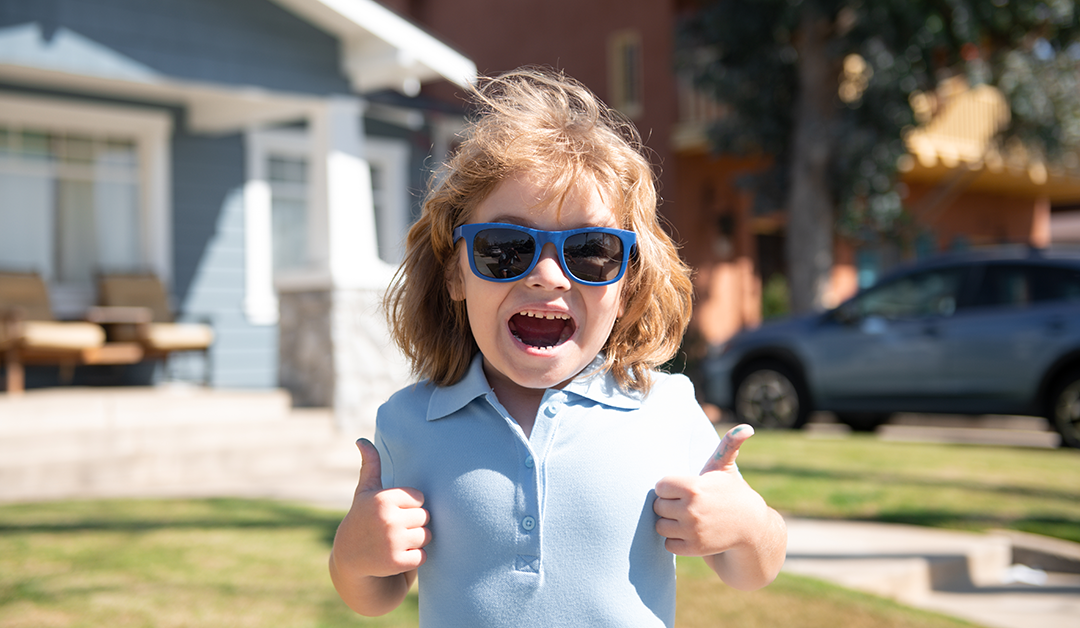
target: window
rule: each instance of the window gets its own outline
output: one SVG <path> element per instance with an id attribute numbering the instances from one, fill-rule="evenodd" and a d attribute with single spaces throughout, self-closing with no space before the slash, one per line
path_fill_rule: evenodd
<path id="1" fill-rule="evenodd" d="M 139 210 L 139 183 L 138 160 L 134 140 L 75 133 L 52 132 L 40 129 L 0 126 L 0 198 L 5 199 L 0 210 L 5 228 L 0 233 L 0 266 L 37 270 L 61 284 L 91 284 L 96 270 L 128 270 L 139 267 L 143 260 L 141 234 L 143 225 Z"/>
<path id="2" fill-rule="evenodd" d="M 101 271 L 153 270 L 165 278 L 169 276 L 165 166 L 169 118 L 156 112 L 0 94 L 0 267 L 39 272 L 52 288 L 54 311 L 60 315 L 78 315 L 94 301 L 94 276 Z"/>
<path id="3" fill-rule="evenodd" d="M 307 263 L 308 171 L 306 157 L 282 155 L 270 153 L 268 160 L 268 180 L 271 194 L 272 252 L 273 266 L 275 273 L 304 267 Z"/>
<path id="4" fill-rule="evenodd" d="M 990 264 L 985 269 L 974 302 L 978 306 L 991 306 L 1013 308 L 1024 308 L 1033 303 L 1071 301 L 1080 301 L 1080 271 L 1066 267 L 1025 265 L 1021 264 Z"/>
<path id="5" fill-rule="evenodd" d="M 408 188 L 408 167 L 409 147 L 404 141 L 384 138 L 368 138 L 366 145 L 366 154 L 371 170 L 372 196 L 376 225 L 378 255 L 384 262 L 394 265 L 400 263 L 404 255 L 404 243 L 411 221 Z"/>
<path id="6" fill-rule="evenodd" d="M 842 316 L 849 321 L 874 316 L 892 320 L 952 315 L 956 309 L 959 290 L 963 276 L 963 270 L 956 268 L 924 272 L 907 276 L 872 289 L 846 306 Z"/>
<path id="7" fill-rule="evenodd" d="M 293 128 L 251 130 L 246 135 L 247 180 L 244 191 L 245 223 L 246 291 L 244 309 L 250 323 L 261 325 L 277 323 L 278 311 L 275 282 L 283 277 L 303 271 L 311 265 L 310 188 L 309 140 L 306 130 Z"/>
<path id="8" fill-rule="evenodd" d="M 641 36 L 637 31 L 621 31 L 613 34 L 609 41 L 609 73 L 610 105 L 632 119 L 641 116 L 644 110 L 643 63 Z"/>
<path id="9" fill-rule="evenodd" d="M 331 235 L 328 228 L 327 191 L 316 186 L 317 163 L 312 161 L 313 142 L 308 129 L 301 127 L 251 128 L 245 135 L 247 180 L 244 189 L 245 239 L 245 313 L 251 324 L 274 325 L 278 319 L 278 292 L 326 288 L 330 281 Z M 375 226 L 373 242 L 381 259 L 394 265 L 402 259 L 403 241 L 410 223 L 408 185 L 409 146 L 406 141 L 381 138 L 363 138 L 364 161 L 370 167 L 374 224 L 362 226 L 364 230 Z M 346 257 L 363 248 L 350 268 L 359 272 L 370 251 L 367 243 L 350 241 L 351 251 L 337 249 L 336 255 Z M 359 215 L 360 190 L 354 187 L 346 209 L 349 221 Z M 358 177 L 352 183 L 367 184 L 366 177 Z"/>

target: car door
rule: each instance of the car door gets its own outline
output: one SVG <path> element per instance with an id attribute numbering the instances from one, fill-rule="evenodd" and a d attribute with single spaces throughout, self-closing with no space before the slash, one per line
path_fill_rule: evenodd
<path id="1" fill-rule="evenodd" d="M 916 408 L 922 399 L 936 397 L 942 393 L 944 361 L 937 324 L 954 313 L 964 274 L 962 267 L 943 267 L 912 273 L 867 290 L 842 306 L 826 319 L 807 344 L 813 367 L 809 375 L 820 405 L 839 409 L 880 408 L 883 403 L 896 409 L 909 406 Z"/>
<path id="2" fill-rule="evenodd" d="M 988 263 L 980 273 L 970 306 L 963 307 L 942 326 L 941 334 L 944 348 L 945 376 L 951 394 L 970 411 L 994 413 L 1023 412 L 1032 398 L 1045 371 L 1066 347 L 1065 340 L 1076 335 L 1080 308 L 1080 270 L 1047 264 L 1018 262 Z"/>

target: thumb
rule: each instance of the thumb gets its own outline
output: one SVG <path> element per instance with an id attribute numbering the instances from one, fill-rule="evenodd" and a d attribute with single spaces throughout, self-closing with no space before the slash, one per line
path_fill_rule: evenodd
<path id="1" fill-rule="evenodd" d="M 356 441 L 356 445 L 360 452 L 362 457 L 362 464 L 359 481 L 356 492 L 371 491 L 379 491 L 383 489 L 381 478 L 381 461 L 379 453 L 375 446 L 371 442 L 365 438 L 361 438 Z"/>
<path id="2" fill-rule="evenodd" d="M 754 429 L 749 425 L 741 424 L 728 431 L 722 439 L 719 445 L 702 470 L 702 474 L 712 471 L 729 471 L 735 469 L 735 462 L 742 444 L 754 434 Z"/>

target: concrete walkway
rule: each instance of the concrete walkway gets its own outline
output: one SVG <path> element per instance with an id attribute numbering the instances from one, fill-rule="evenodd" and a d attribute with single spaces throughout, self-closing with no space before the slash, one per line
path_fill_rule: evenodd
<path id="1" fill-rule="evenodd" d="M 243 496 L 294 500 L 342 510 L 349 506 L 361 462 L 353 441 L 368 434 L 345 434 L 336 429 L 327 410 L 291 410 L 288 397 L 282 392 L 210 390 L 188 387 L 166 387 L 150 389 L 53 389 L 12 397 L 0 393 L 0 502 L 91 497 L 186 496 Z M 789 518 L 788 572 L 815 577 L 979 623 L 990 628 L 1077 628 L 1080 624 L 1080 545 L 1015 533 L 974 534 L 899 525 Z"/>

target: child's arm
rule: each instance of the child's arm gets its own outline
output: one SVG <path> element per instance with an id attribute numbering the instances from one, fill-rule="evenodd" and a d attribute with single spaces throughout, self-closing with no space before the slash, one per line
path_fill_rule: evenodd
<path id="1" fill-rule="evenodd" d="M 418 566 L 424 563 L 426 555 L 423 549 L 432 539 L 427 527 L 428 513 L 422 508 L 424 495 L 413 488 L 383 489 L 381 479 L 381 463 L 378 451 L 366 438 L 356 442 L 363 459 L 360 477 L 351 508 L 337 529 L 329 562 L 330 574 L 336 590 L 349 607 L 360 614 L 368 616 L 382 615 L 393 610 L 403 601 L 416 577 Z"/>
<path id="2" fill-rule="evenodd" d="M 749 426 L 741 425 L 729 431 L 699 476 L 663 478 L 656 486 L 655 512 L 661 517 L 656 526 L 657 532 L 666 538 L 665 546 L 672 553 L 691 556 L 703 556 L 711 568 L 729 585 L 742 590 L 753 590 L 769 584 L 779 572 L 785 558 L 787 537 L 785 521 L 738 474 L 735 462 L 739 448 L 754 432 Z"/>

